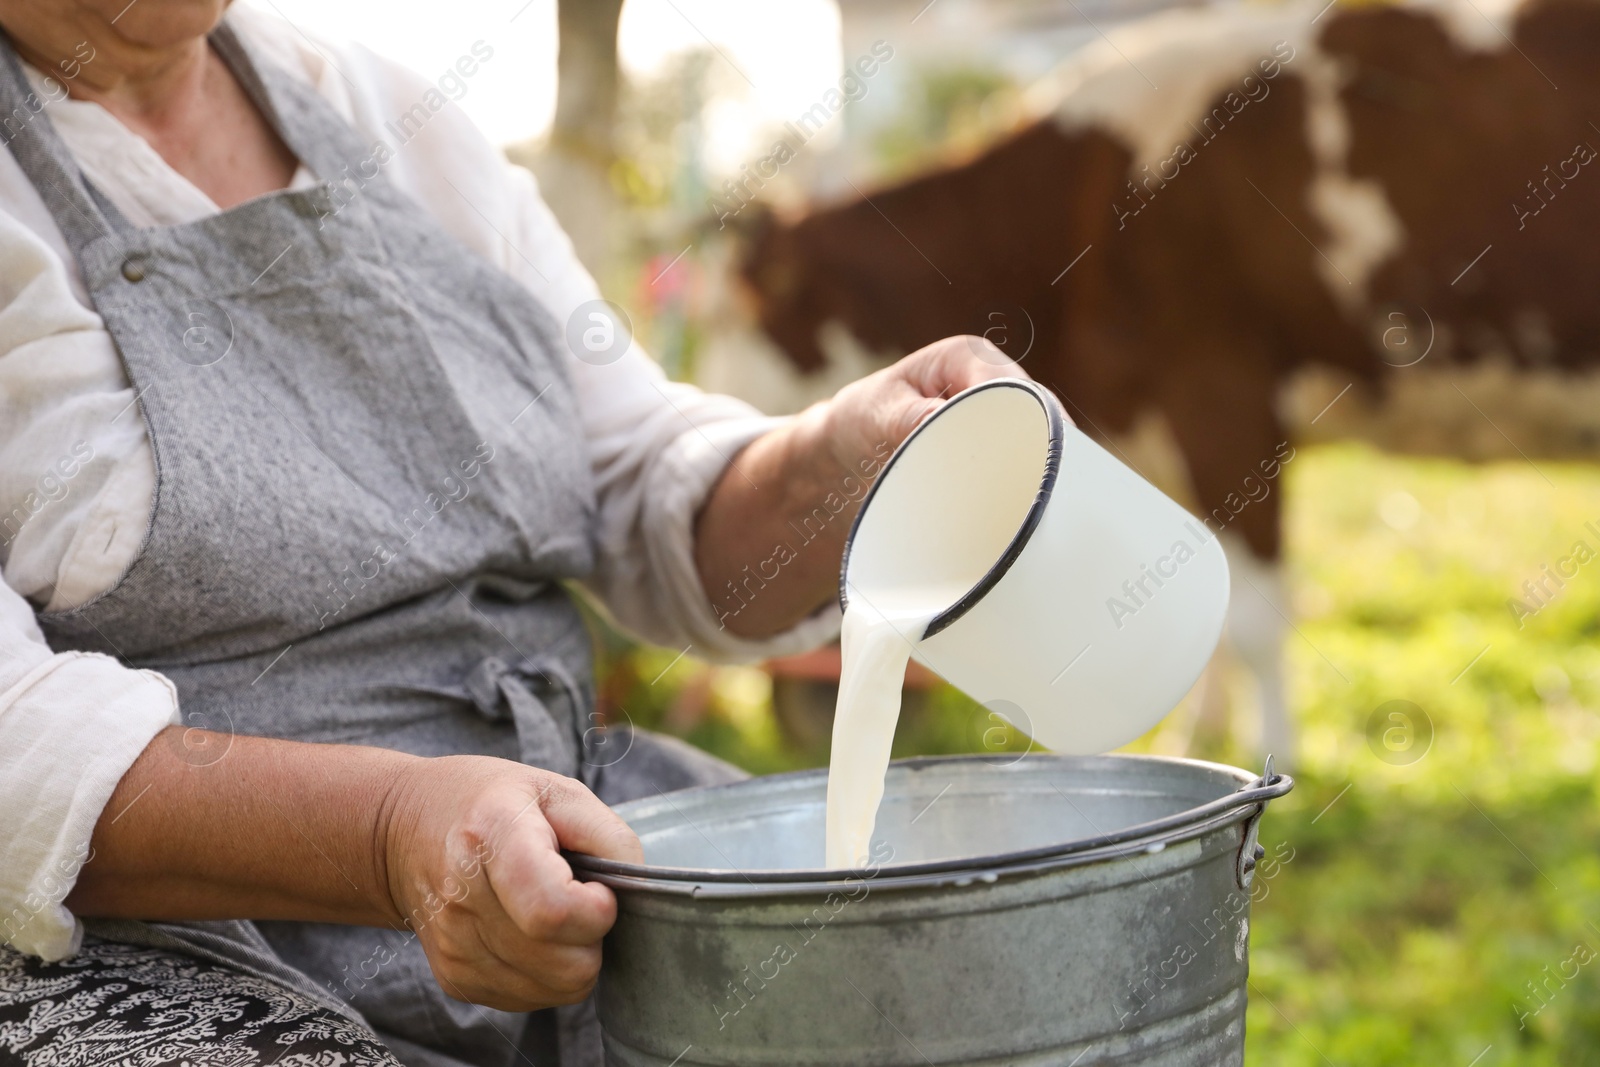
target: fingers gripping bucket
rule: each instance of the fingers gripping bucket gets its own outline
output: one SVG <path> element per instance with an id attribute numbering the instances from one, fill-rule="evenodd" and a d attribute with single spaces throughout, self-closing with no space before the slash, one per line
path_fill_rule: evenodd
<path id="1" fill-rule="evenodd" d="M 1152 756 L 1028 756 L 903 760 L 891 766 L 871 863 L 861 871 L 820 870 L 826 775 L 810 771 L 658 796 L 617 808 L 644 841 L 645 866 L 573 857 L 580 874 L 612 885 L 619 900 L 618 920 L 605 945 L 598 1001 L 609 1063 L 618 1067 L 814 1067 L 973 1064 L 1073 1067 L 1134 1064 L 1189 1067 L 1242 1063 L 1249 917 L 1257 857 L 1256 825 L 1267 802 L 1292 788 L 1286 776 Z"/>

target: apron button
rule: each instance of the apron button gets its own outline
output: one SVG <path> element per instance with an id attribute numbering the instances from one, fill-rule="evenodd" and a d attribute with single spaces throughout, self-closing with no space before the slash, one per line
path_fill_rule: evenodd
<path id="1" fill-rule="evenodd" d="M 136 283 L 147 277 L 143 260 L 137 257 L 131 257 L 122 262 L 121 273 L 127 281 Z"/>

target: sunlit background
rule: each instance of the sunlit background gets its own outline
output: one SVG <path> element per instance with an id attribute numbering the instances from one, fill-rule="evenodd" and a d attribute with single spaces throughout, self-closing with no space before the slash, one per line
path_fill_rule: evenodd
<path id="1" fill-rule="evenodd" d="M 1413 1065 L 1569 1067 L 1600 1063 L 1600 963 L 1552 983 L 1548 976 L 1584 944 L 1600 954 L 1600 814 L 1595 765 L 1600 748 L 1600 592 L 1592 567 L 1570 582 L 1557 603 L 1520 627 L 1505 606 L 1543 564 L 1570 550 L 1571 532 L 1600 517 L 1600 468 L 1584 463 L 1395 458 L 1357 440 L 1305 446 L 1286 472 L 1288 571 L 1297 627 L 1288 647 L 1290 700 L 1304 737 L 1296 791 L 1271 809 L 1261 834 L 1294 850 L 1253 914 L 1248 1063 L 1290 1067 Z M 516 161 L 532 166 L 608 296 L 629 307 L 647 344 L 672 375 L 740 394 L 772 412 L 793 410 L 873 365 L 867 359 L 803 380 L 760 351 L 760 338 L 726 329 L 737 308 L 727 236 L 705 226 L 723 181 L 765 151 L 774 130 L 812 106 L 877 39 L 892 40 L 896 56 L 761 197 L 797 205 L 920 171 L 991 141 L 1012 122 L 1028 85 L 1104 27 L 1162 6 L 1158 0 L 626 0 L 617 37 L 622 82 L 613 132 L 601 162 L 555 143 L 557 18 L 554 0 L 255 0 L 315 36 L 357 39 L 432 78 L 480 38 L 496 50 L 459 104 Z M 647 649 L 602 628 L 602 704 L 609 713 L 683 736 L 759 773 L 824 763 L 833 694 L 825 661 L 715 669 L 673 649 Z M 1223 659 L 1216 671 L 1226 710 L 1220 723 L 1200 721 L 1192 699 L 1134 749 L 1253 763 L 1254 695 L 1238 667 Z M 895 754 L 976 751 L 989 724 L 967 698 L 926 678 L 909 691 Z M 1425 756 L 1385 762 L 1372 725 L 1375 710 L 1396 699 L 1423 709 L 1433 726 Z"/>
<path id="2" fill-rule="evenodd" d="M 803 111 L 840 74 L 839 11 L 829 0 L 804 0 L 768 4 L 723 0 L 637 0 L 625 5 L 617 39 L 623 70 L 632 78 L 652 79 L 672 57 L 711 48 L 744 90 L 718 101 L 705 122 L 707 157 L 733 169 L 755 148 L 757 135 L 768 122 Z M 536 138 L 548 132 L 556 100 L 557 26 L 555 0 L 455 0 L 449 4 L 415 0 L 257 0 L 314 36 L 334 40 L 355 40 L 429 77 L 449 67 L 477 39 L 488 43 L 496 52 L 459 105 L 491 139 L 504 145 Z"/>

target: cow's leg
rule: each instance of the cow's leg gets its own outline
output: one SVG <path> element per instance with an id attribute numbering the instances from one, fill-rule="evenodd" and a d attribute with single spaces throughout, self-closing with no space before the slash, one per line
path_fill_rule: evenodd
<path id="1" fill-rule="evenodd" d="M 1291 613 L 1279 556 L 1283 467 L 1294 455 L 1272 410 L 1276 382 L 1267 370 L 1238 360 L 1237 349 L 1212 360 L 1193 352 L 1185 369 L 1203 366 L 1209 373 L 1178 373 L 1166 385 L 1163 407 L 1188 463 L 1203 521 L 1222 537 L 1229 558 L 1232 582 L 1228 640 L 1256 683 L 1261 714 L 1260 746 L 1283 766 L 1293 759 L 1295 738 L 1286 696 L 1282 656 Z"/>
<path id="2" fill-rule="evenodd" d="M 1285 643 L 1290 627 L 1290 605 L 1281 561 L 1261 560 L 1243 539 L 1223 534 L 1223 544 L 1229 559 L 1232 589 L 1227 627 L 1229 642 L 1255 682 L 1260 713 L 1259 753 L 1274 755 L 1278 770 L 1285 770 L 1295 754 L 1295 729 L 1288 709 L 1283 661 Z"/>
<path id="3" fill-rule="evenodd" d="M 1172 499 L 1192 512 L 1201 513 L 1186 458 L 1163 412 L 1153 407 L 1143 410 L 1128 433 L 1111 435 L 1107 443 L 1115 454 Z M 1207 758 L 1223 750 L 1230 733 L 1230 698 L 1227 682 L 1236 658 L 1230 643 L 1225 641 L 1184 702 L 1184 710 L 1188 718 L 1187 733 L 1178 735 L 1184 753 Z"/>

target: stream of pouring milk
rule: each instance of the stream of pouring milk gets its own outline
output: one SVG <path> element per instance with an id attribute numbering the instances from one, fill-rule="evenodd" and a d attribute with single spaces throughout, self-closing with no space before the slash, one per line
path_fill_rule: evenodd
<path id="1" fill-rule="evenodd" d="M 902 684 L 908 660 L 931 620 L 964 595 L 968 586 L 924 586 L 874 591 L 871 603 L 853 590 L 843 617 L 841 679 L 832 736 L 826 811 L 826 866 L 833 869 L 858 868 L 865 864 L 888 769 L 892 741 L 900 710 Z"/>

